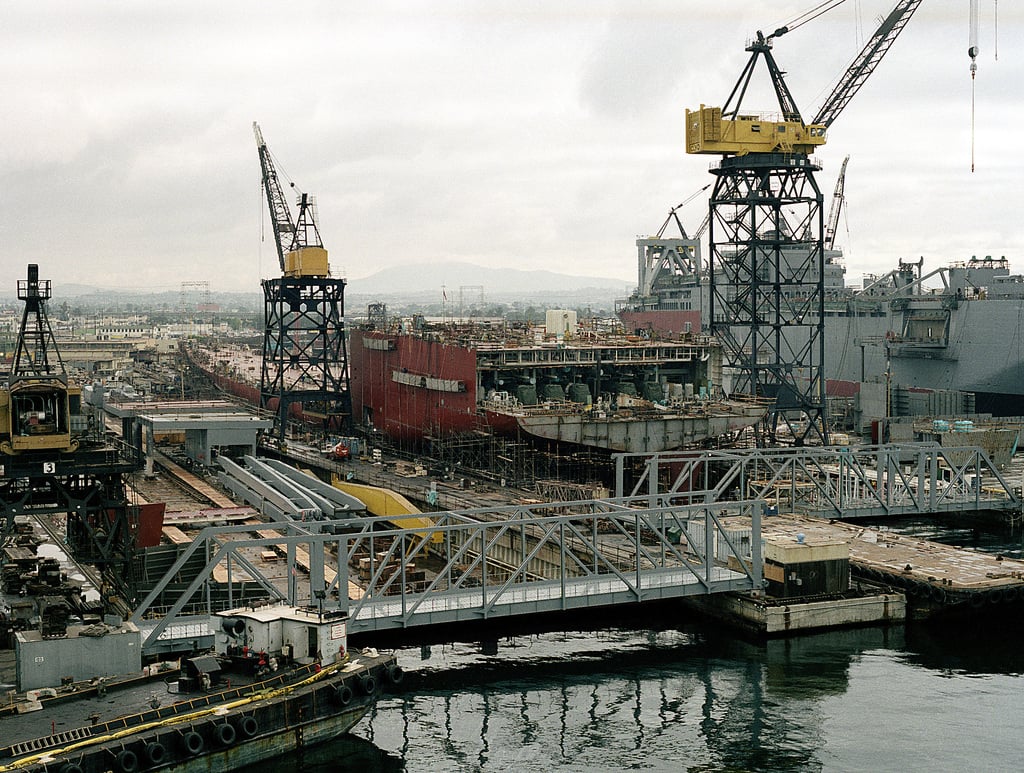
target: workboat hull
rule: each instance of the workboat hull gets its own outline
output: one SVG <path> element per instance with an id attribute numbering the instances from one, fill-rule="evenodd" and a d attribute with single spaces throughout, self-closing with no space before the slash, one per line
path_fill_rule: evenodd
<path id="1" fill-rule="evenodd" d="M 239 770 L 260 761 L 320 744 L 346 733 L 369 711 L 382 685 L 399 681 L 402 673 L 392 656 L 356 657 L 349 663 L 318 671 L 310 666 L 257 684 L 192 695 L 173 704 L 92 724 L 87 721 L 91 711 L 119 701 L 117 692 L 71 699 L 82 705 L 45 706 L 27 715 L 4 720 L 5 731 L 20 719 L 54 730 L 53 735 L 26 739 L 0 749 L 0 770 L 84 773 L 172 770 L 183 773 Z M 76 709 L 86 722 L 77 726 L 64 719 L 59 723 L 50 717 L 71 717 Z"/>
<path id="2" fill-rule="evenodd" d="M 540 409 L 505 415 L 515 420 L 522 431 L 541 439 L 620 452 L 656 452 L 681 449 L 755 425 L 765 414 L 766 408 L 762 406 L 737 407 L 735 413 L 677 414 L 644 417 L 592 410 L 571 412 Z M 723 404 L 716 404 L 718 411 L 723 408 Z M 501 414 L 492 413 L 496 418 Z"/>

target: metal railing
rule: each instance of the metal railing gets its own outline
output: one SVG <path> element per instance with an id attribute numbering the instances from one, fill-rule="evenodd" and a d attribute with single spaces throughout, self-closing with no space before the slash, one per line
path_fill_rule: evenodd
<path id="1" fill-rule="evenodd" d="M 206 561 L 157 625 L 149 629 L 144 648 L 157 646 L 162 634 L 186 610 L 195 614 L 198 599 L 206 599 L 207 614 L 214 614 L 211 586 L 217 570 L 229 593 L 239 570 L 275 598 L 297 606 L 323 599 L 326 607 L 348 611 L 350 633 L 486 619 L 760 588 L 762 580 L 760 517 L 764 503 L 756 501 L 649 506 L 645 499 L 592 500 L 477 509 L 431 514 L 432 525 L 398 530 L 383 517 L 355 518 L 343 534 L 313 532 L 316 525 L 287 522 L 260 524 L 262 535 L 255 535 L 252 525 L 209 527 L 190 543 L 135 611 L 133 622 L 144 620 L 191 557 L 200 550 Z M 283 552 L 288 564 L 284 583 L 265 574 L 253 556 L 268 547 Z M 733 516 L 749 516 L 750 530 L 727 530 L 721 520 Z M 350 583 L 350 566 L 360 577 Z"/>
<path id="2" fill-rule="evenodd" d="M 850 518 L 976 510 L 1020 510 L 1022 501 L 982 449 L 974 447 L 944 447 L 932 442 L 851 447 L 818 447 L 640 454 L 616 454 L 615 496 L 648 496 L 648 502 L 723 502 L 732 499 L 762 499 L 771 507 L 807 515 Z M 628 471 L 634 471 L 632 480 L 627 479 Z"/>

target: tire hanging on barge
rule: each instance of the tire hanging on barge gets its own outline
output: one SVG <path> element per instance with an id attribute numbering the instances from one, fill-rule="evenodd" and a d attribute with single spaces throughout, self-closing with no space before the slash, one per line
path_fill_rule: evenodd
<path id="1" fill-rule="evenodd" d="M 218 741 L 222 746 L 227 747 L 233 745 L 237 737 L 236 728 L 227 722 L 224 722 L 215 726 L 215 734 Z"/>
<path id="2" fill-rule="evenodd" d="M 166 761 L 167 755 L 167 750 L 165 746 L 157 740 L 147 744 L 144 748 L 144 754 L 146 759 L 150 765 L 155 766 L 159 765 Z"/>
<path id="3" fill-rule="evenodd" d="M 240 729 L 244 737 L 251 739 L 257 735 L 259 731 L 259 724 L 254 716 L 249 715 L 242 718 L 240 725 Z"/>
<path id="4" fill-rule="evenodd" d="M 204 745 L 204 739 L 199 733 L 193 730 L 186 733 L 183 737 L 183 744 L 186 751 L 190 756 L 195 756 L 202 752 Z"/>
<path id="5" fill-rule="evenodd" d="M 377 690 L 377 683 L 376 678 L 372 675 L 366 675 L 360 679 L 360 690 L 366 695 L 373 695 Z"/>

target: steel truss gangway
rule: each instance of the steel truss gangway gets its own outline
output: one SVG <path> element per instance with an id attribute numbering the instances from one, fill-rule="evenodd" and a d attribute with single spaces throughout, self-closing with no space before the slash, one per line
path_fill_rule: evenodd
<path id="1" fill-rule="evenodd" d="M 616 497 L 646 495 L 650 506 L 660 502 L 722 502 L 731 499 L 763 499 L 767 507 L 811 516 L 846 519 L 986 510 L 1020 512 L 1021 493 L 1010 486 L 983 449 L 975 447 L 946 447 L 931 443 L 704 451 L 649 454 L 627 453 L 615 454 L 615 493 Z"/>
<path id="2" fill-rule="evenodd" d="M 164 652 L 174 646 L 174 628 L 215 613 L 209 588 L 215 573 L 227 580 L 227 609 L 239 602 L 231 596 L 234 579 L 256 580 L 273 600 L 347 612 L 350 635 L 579 610 L 762 588 L 760 516 L 765 503 L 754 501 L 649 507 L 644 499 L 597 500 L 486 508 L 432 514 L 433 526 L 397 529 L 384 517 L 358 517 L 347 524 L 345 533 L 318 532 L 317 525 L 285 521 L 262 524 L 257 535 L 251 525 L 209 527 L 199 534 L 137 608 L 131 620 L 146 632 L 144 652 Z M 157 610 L 154 605 L 197 551 L 206 563 L 169 608 Z M 287 553 L 287 588 L 281 588 L 262 571 L 256 556 L 270 547 Z M 739 530 L 722 528 L 723 518 L 749 516 L 751 527 Z M 308 588 L 295 569 L 299 554 L 308 555 Z M 361 583 L 351 582 L 350 566 L 358 567 Z"/>

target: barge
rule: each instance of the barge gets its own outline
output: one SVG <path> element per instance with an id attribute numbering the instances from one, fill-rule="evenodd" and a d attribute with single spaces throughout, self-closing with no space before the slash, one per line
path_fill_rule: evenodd
<path id="1" fill-rule="evenodd" d="M 394 656 L 370 650 L 350 654 L 346 648 L 346 620 L 341 612 L 275 605 L 221 612 L 217 653 L 201 653 L 182 659 L 179 666 L 154 666 L 128 678 L 94 678 L 81 685 L 70 681 L 58 687 L 31 690 L 2 709 L 3 745 L 0 749 L 0 771 L 35 771 L 85 773 L 171 770 L 182 771 L 237 770 L 261 760 L 319 744 L 346 733 L 368 712 L 382 687 L 399 683 L 404 675 Z M 313 658 L 293 658 L 293 653 L 317 647 Z M 302 635 L 301 648 L 290 643 Z"/>

